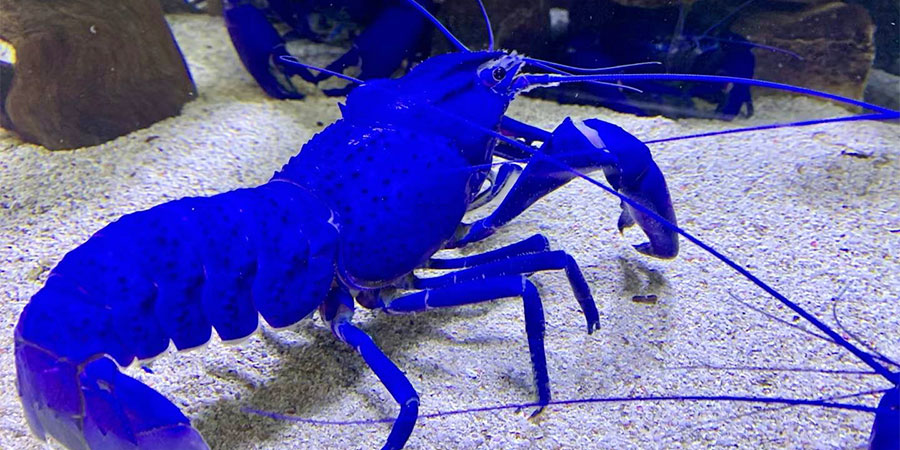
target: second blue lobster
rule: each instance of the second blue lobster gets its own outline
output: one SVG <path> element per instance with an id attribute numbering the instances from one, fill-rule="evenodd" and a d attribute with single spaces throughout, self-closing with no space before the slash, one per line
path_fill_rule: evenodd
<path id="1" fill-rule="evenodd" d="M 339 1 L 307 0 L 270 0 L 263 2 L 248 0 L 225 0 L 224 5 L 224 18 L 233 44 L 244 66 L 264 91 L 273 98 L 300 99 L 304 96 L 291 79 L 295 75 L 310 83 L 318 84 L 332 76 L 324 71 L 315 75 L 305 68 L 284 63 L 279 57 L 289 56 L 288 42 L 303 40 L 336 44 L 340 35 L 352 34 L 352 42 L 346 52 L 324 68 L 334 72 L 357 71 L 352 75 L 364 80 L 389 77 L 406 61 L 410 63 L 420 61 L 428 53 L 430 40 L 427 19 L 404 0 L 349 0 Z M 351 84 L 340 88 L 323 88 L 325 95 L 345 95 L 355 86 Z M 430 9 L 434 9 L 432 2 L 427 0 L 421 3 Z"/>

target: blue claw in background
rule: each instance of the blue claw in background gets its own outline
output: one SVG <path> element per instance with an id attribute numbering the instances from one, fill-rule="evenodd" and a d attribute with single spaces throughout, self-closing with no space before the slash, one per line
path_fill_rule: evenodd
<path id="1" fill-rule="evenodd" d="M 244 0 L 226 0 L 224 7 L 225 21 L 234 46 L 245 67 L 264 91 L 271 97 L 283 99 L 299 99 L 305 97 L 290 79 L 296 75 L 309 83 L 318 84 L 332 76 L 326 73 L 314 74 L 303 68 L 282 64 L 281 56 L 291 56 L 288 47 L 290 41 L 306 40 L 311 42 L 347 46 L 347 51 L 324 68 L 364 80 L 390 77 L 399 69 L 409 67 L 410 63 L 425 58 L 430 47 L 429 25 L 423 16 L 403 0 L 346 0 L 342 1 L 310 0 L 270 0 L 266 3 Z M 326 95 L 345 95 L 355 86 L 349 85 L 344 87 L 322 89 Z M 433 2 L 422 2 L 426 8 L 434 10 Z"/>
<path id="2" fill-rule="evenodd" d="M 279 62 L 281 56 L 290 56 L 286 49 L 286 42 L 273 26 L 266 14 L 261 10 L 248 3 L 229 2 L 224 9 L 224 18 L 233 44 L 243 64 L 259 85 L 270 97 L 282 99 L 300 99 L 304 97 L 291 82 Z M 315 81 L 313 75 L 304 69 L 293 69 L 295 74 L 311 82 Z"/>

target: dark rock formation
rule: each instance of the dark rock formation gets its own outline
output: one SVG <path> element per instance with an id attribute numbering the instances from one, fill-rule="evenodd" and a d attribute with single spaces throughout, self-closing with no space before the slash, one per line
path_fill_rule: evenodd
<path id="1" fill-rule="evenodd" d="M 874 66 L 895 75 L 900 75 L 900 4 L 895 0 L 855 0 L 854 3 L 858 3 L 866 7 L 875 22 L 876 28 L 875 36 L 876 46 L 876 53 Z"/>
<path id="2" fill-rule="evenodd" d="M 0 37 L 15 47 L 17 56 L 11 86 L 5 100 L 5 111 L 14 131 L 25 140 L 53 149 L 66 149 L 99 144 L 179 113 L 183 104 L 196 96 L 196 90 L 181 54 L 164 19 L 159 2 L 142 0 L 76 0 L 58 1 L 36 0 L 0 0 Z"/>
<path id="3" fill-rule="evenodd" d="M 492 24 L 495 41 L 495 48 L 513 49 L 531 56 L 541 56 L 545 54 L 550 41 L 550 2 L 546 0 L 523 1 L 519 0 L 483 0 Z M 459 40 L 472 50 L 487 49 L 488 36 L 484 20 L 475 2 L 454 2 L 443 2 L 437 14 L 442 23 L 449 28 Z M 433 55 L 454 51 L 444 37 L 435 32 L 435 44 L 433 48 Z"/>
<path id="4" fill-rule="evenodd" d="M 802 61 L 785 54 L 762 49 L 754 50 L 757 60 L 756 78 L 795 84 L 861 99 L 874 56 L 874 25 L 866 9 L 859 5 L 834 2 L 826 4 L 803 6 L 795 10 L 780 10 L 762 9 L 742 15 L 732 26 L 732 30 L 746 37 L 749 41 L 791 51 L 803 57 Z"/>
<path id="5" fill-rule="evenodd" d="M 878 69 L 873 69 L 869 77 L 865 92 L 864 101 L 895 110 L 900 110 L 900 76 Z"/>
<path id="6" fill-rule="evenodd" d="M 0 128 L 12 129 L 12 123 L 7 114 L 5 108 L 5 101 L 10 89 L 14 72 L 14 68 L 12 64 L 4 61 L 0 61 Z"/>

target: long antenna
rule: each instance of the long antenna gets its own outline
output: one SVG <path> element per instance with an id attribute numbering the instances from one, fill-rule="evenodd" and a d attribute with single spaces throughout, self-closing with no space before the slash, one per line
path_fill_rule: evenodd
<path id="1" fill-rule="evenodd" d="M 799 60 L 805 60 L 802 56 L 795 52 L 777 47 L 759 43 L 747 41 L 741 41 L 733 39 L 724 38 L 709 36 L 701 36 L 702 39 L 708 39 L 714 41 L 727 43 L 735 45 L 741 45 L 753 48 L 759 48 L 770 51 L 787 55 Z"/>
<path id="2" fill-rule="evenodd" d="M 875 408 L 857 404 L 840 403 L 833 400 L 856 397 L 884 392 L 884 390 L 876 390 L 847 395 L 828 397 L 816 399 L 796 399 L 761 397 L 723 396 L 653 396 L 590 398 L 552 400 L 546 406 L 628 402 L 635 401 L 731 401 L 766 404 L 779 404 L 791 406 L 803 405 L 828 407 L 847 410 L 875 413 Z M 382 423 L 393 423 L 394 418 L 352 420 L 342 421 L 309 419 L 292 415 L 270 412 L 251 407 L 241 407 L 243 412 L 262 416 L 277 420 L 305 423 L 315 425 L 339 425 L 343 426 L 362 425 L 370 425 Z M 420 414 L 418 418 L 427 419 L 445 417 L 455 415 L 514 409 L 525 409 L 542 405 L 535 402 L 528 403 L 513 403 L 431 413 Z"/>
<path id="3" fill-rule="evenodd" d="M 568 75 L 572 75 L 571 73 L 538 60 L 527 58 L 523 59 L 531 65 L 557 74 Z M 645 92 L 635 87 L 617 83 L 597 81 L 590 81 L 589 83 L 619 89 L 624 89 L 639 93 Z M 651 63 L 637 63 L 642 65 Z M 612 70 L 610 69 L 600 69 L 603 70 Z"/>
<path id="4" fill-rule="evenodd" d="M 656 73 L 657 74 L 604 74 L 582 75 L 528 74 L 518 76 L 517 80 L 521 89 L 526 89 L 531 86 L 558 83 L 589 81 L 617 81 L 638 80 L 708 82 L 721 83 L 731 83 L 763 87 L 798 93 L 815 97 L 823 98 L 863 108 L 880 113 L 887 119 L 893 119 L 900 118 L 900 112 L 851 98 L 797 86 L 769 81 L 738 77 L 713 75 Z"/>
<path id="5" fill-rule="evenodd" d="M 414 0 L 407 0 L 408 4 L 422 13 L 457 49 L 462 52 L 470 52 L 470 50 L 460 41 L 433 15 L 425 8 L 420 4 Z"/>
<path id="6" fill-rule="evenodd" d="M 484 4 L 482 0 L 476 0 L 480 8 L 486 25 L 489 42 L 488 51 L 494 51 L 494 37 L 490 20 Z"/>

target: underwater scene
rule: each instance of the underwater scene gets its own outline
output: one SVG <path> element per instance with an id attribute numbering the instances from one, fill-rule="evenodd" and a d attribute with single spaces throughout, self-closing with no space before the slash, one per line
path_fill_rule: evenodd
<path id="1" fill-rule="evenodd" d="M 0 0 L 0 449 L 709 449 L 900 449 L 900 8 L 892 0 L 68 0 Z"/>

